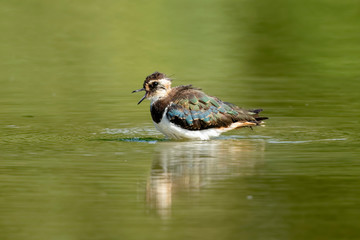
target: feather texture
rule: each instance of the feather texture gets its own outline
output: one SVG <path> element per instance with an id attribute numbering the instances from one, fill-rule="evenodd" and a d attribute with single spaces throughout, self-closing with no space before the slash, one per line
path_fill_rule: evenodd
<path id="1" fill-rule="evenodd" d="M 166 116 L 169 121 L 187 130 L 201 130 L 213 128 L 226 128 L 236 122 L 240 122 L 245 123 L 240 126 L 252 126 L 259 125 L 266 117 L 259 117 L 258 114 L 261 110 L 259 109 L 250 111 L 242 109 L 233 104 L 222 101 L 215 97 L 208 96 L 199 89 L 194 88 L 190 85 L 172 88 L 167 97 L 157 100 L 151 107 L 151 111 L 154 122 L 159 123 L 166 108 Z"/>

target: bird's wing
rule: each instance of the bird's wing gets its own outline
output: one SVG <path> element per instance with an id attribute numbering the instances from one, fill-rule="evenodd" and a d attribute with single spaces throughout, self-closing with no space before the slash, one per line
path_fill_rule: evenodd
<path id="1" fill-rule="evenodd" d="M 199 90 L 193 89 L 192 91 L 188 91 L 183 94 L 179 94 L 172 103 L 168 107 L 166 115 L 169 121 L 182 127 L 189 130 L 202 130 L 202 129 L 227 127 L 236 122 L 253 122 L 255 126 L 257 123 L 256 119 L 252 116 L 254 113 L 240 108 L 235 105 L 221 101 L 218 98 L 209 96 Z"/>

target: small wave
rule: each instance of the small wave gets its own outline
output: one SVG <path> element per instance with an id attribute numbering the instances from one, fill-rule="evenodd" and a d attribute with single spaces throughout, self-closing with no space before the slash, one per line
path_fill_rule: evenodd
<path id="1" fill-rule="evenodd" d="M 95 139 L 93 140 L 102 141 L 107 141 L 124 142 L 134 142 L 143 143 L 154 144 L 161 141 L 168 141 L 165 139 L 160 139 L 154 138 L 148 137 L 150 138 L 143 137 L 145 138 L 137 137 L 128 138 L 112 138 L 114 139 L 107 138 Z"/>
<path id="2" fill-rule="evenodd" d="M 136 127 L 134 128 L 121 128 L 117 129 L 105 128 L 100 134 L 120 135 L 116 138 L 103 138 L 97 140 L 109 141 L 132 142 L 138 142 L 145 143 L 154 144 L 160 141 L 171 141 L 171 140 L 164 138 L 162 134 L 155 129 L 151 127 L 141 128 Z M 244 139 L 256 141 L 264 141 L 271 144 L 299 144 L 315 142 L 340 141 L 346 141 L 348 138 L 330 138 L 326 139 L 304 140 L 289 140 L 275 139 L 270 136 L 254 135 L 224 135 L 214 138 L 214 140 L 244 140 Z"/>
<path id="3" fill-rule="evenodd" d="M 147 134 L 158 135 L 158 133 L 155 129 L 149 128 L 129 128 L 115 129 L 105 128 L 101 134 L 125 134 L 129 135 L 134 134 Z"/>
<path id="4" fill-rule="evenodd" d="M 158 142 L 159 141 L 163 141 L 165 140 L 156 130 L 149 127 L 150 128 L 122 128 L 116 129 L 106 128 L 99 134 L 108 135 L 117 135 L 117 137 L 115 138 L 107 137 L 95 139 L 93 140 L 103 141 L 107 141 L 128 142 L 134 142 L 143 143 L 154 144 Z"/>
<path id="5" fill-rule="evenodd" d="M 278 144 L 297 144 L 306 143 L 317 142 L 334 141 L 345 141 L 348 139 L 346 138 L 335 138 L 333 139 L 325 139 L 309 140 L 293 141 L 274 140 L 274 139 L 266 141 L 269 143 Z"/>

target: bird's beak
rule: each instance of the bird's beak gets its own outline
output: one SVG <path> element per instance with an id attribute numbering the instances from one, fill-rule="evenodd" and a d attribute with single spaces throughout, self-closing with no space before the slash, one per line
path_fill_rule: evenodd
<path id="1" fill-rule="evenodd" d="M 136 90 L 132 91 L 132 93 L 143 91 L 145 91 L 145 88 L 143 88 Z"/>
<path id="2" fill-rule="evenodd" d="M 145 94 L 138 103 L 139 104 L 146 98 L 146 94 Z"/>
<path id="3" fill-rule="evenodd" d="M 132 91 L 132 93 L 143 91 L 145 91 L 145 88 L 143 88 L 136 90 Z M 139 104 L 146 98 L 146 94 L 145 94 L 138 103 Z"/>

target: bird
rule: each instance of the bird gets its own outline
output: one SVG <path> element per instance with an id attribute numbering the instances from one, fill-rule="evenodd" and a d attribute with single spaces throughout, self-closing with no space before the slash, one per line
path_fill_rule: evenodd
<path id="1" fill-rule="evenodd" d="M 153 122 L 157 130 L 164 134 L 167 138 L 174 139 L 208 140 L 212 138 L 217 137 L 223 133 L 234 129 L 246 127 L 253 128 L 251 127 L 263 125 L 263 121 L 269 118 L 258 116 L 262 109 L 246 110 L 239 107 L 231 103 L 222 101 L 216 97 L 207 95 L 202 90 L 191 85 L 182 85 L 171 88 L 172 80 L 164 74 L 156 71 L 146 77 L 143 84 L 143 88 L 131 92 L 133 93 L 145 91 L 145 95 L 139 100 L 138 105 L 145 99 L 150 100 L 150 111 Z"/>

